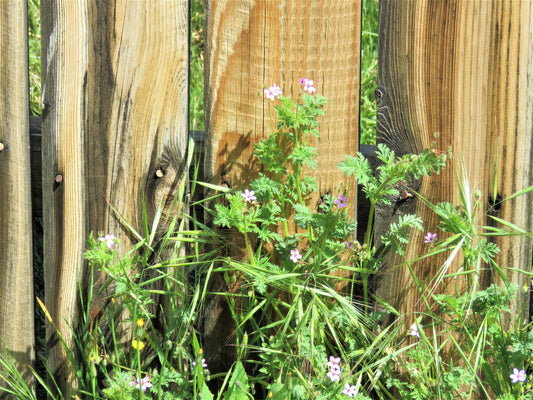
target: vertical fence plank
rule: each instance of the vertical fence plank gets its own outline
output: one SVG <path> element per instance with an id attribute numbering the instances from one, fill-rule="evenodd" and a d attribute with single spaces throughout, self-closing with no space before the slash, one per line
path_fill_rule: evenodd
<path id="1" fill-rule="evenodd" d="M 23 1 L 0 3 L 0 92 L 0 289 L 0 352 L 4 353 L 6 349 L 11 353 L 20 369 L 28 379 L 31 375 L 25 365 L 34 363 L 34 328 L 31 199 L 29 129 L 27 16 L 27 4 Z"/>
<path id="2" fill-rule="evenodd" d="M 302 77 L 313 79 L 319 93 L 329 98 L 329 104 L 325 107 L 326 114 L 320 126 L 321 139 L 312 144 L 318 149 L 318 168 L 314 171 L 306 171 L 317 179 L 320 195 L 327 193 L 335 194 L 342 190 L 341 184 L 350 189 L 350 206 L 355 215 L 355 188 L 335 167 L 345 154 L 355 155 L 358 146 L 360 57 L 361 1 L 317 0 L 216 0 L 207 3 L 206 74 L 206 127 L 208 136 L 205 173 L 215 183 L 239 189 L 256 177 L 259 169 L 252 155 L 254 144 L 271 133 L 274 122 L 272 104 L 263 96 L 263 89 L 275 83 L 281 87 L 285 95 L 295 98 L 299 84 L 297 80 Z M 219 356 L 231 327 L 221 318 L 213 317 L 207 325 L 207 350 L 212 360 Z M 220 304 L 210 307 L 213 314 L 224 312 Z M 210 362 L 210 369 L 216 368 L 214 362 Z M 319 202 L 318 195 L 313 201 Z"/>
<path id="3" fill-rule="evenodd" d="M 83 92 L 85 72 L 88 68 L 87 45 L 86 2 L 42 1 L 41 6 L 42 57 L 42 95 L 43 99 L 42 122 L 42 160 L 43 232 L 43 256 L 45 281 L 45 304 L 58 328 L 69 346 L 74 342 L 68 325 L 74 326 L 78 287 L 77 283 L 81 276 L 83 263 L 82 251 L 86 240 L 83 177 L 84 172 L 83 163 Z M 47 325 L 48 362 L 62 391 L 66 391 L 68 381 L 74 384 L 74 374 L 52 326 Z M 64 395 L 71 397 L 69 392 Z"/>
<path id="4" fill-rule="evenodd" d="M 357 151 L 358 139 L 360 35 L 360 2 L 280 0 L 268 1 L 262 0 L 222 0 L 208 3 L 207 15 L 206 70 L 206 109 L 209 139 L 206 173 L 211 173 L 215 183 L 238 187 L 251 180 L 259 172 L 252 157 L 253 145 L 271 132 L 273 122 L 270 101 L 264 98 L 263 89 L 275 83 L 282 87 L 284 94 L 295 97 L 298 86 L 297 80 L 304 76 L 314 80 L 319 92 L 329 98 L 325 117 L 321 125 L 321 140 L 317 145 L 319 153 L 319 167 L 313 172 L 317 178 L 322 193 L 338 188 L 344 179 L 336 169 L 336 164 L 344 154 L 353 154 Z"/>
<path id="5" fill-rule="evenodd" d="M 83 249 L 90 231 L 113 233 L 121 240 L 120 251 L 124 252 L 136 238 L 110 209 L 108 203 L 114 206 L 127 222 L 141 233 L 142 199 L 146 200 L 149 215 L 161 203 L 165 203 L 174 193 L 181 178 L 188 139 L 188 0 L 154 2 L 119 0 L 102 3 L 98 1 L 42 0 L 43 69 L 43 164 L 44 244 L 46 305 L 68 343 L 72 345 L 72 337 L 66 323 L 73 323 L 77 304 L 78 281 L 84 277 Z M 49 360 L 64 391 L 72 382 L 72 374 L 53 332 L 48 329 Z"/>
<path id="6" fill-rule="evenodd" d="M 512 2 L 504 1 L 401 1 L 381 0 L 380 5 L 380 39 L 377 98 L 378 116 L 378 141 L 388 145 L 400 154 L 420 151 L 434 141 L 434 132 L 440 132 L 436 147 L 443 150 L 452 146 L 455 173 L 463 180 L 463 166 L 472 191 L 481 190 L 483 210 L 527 229 L 532 229 L 531 194 L 492 208 L 493 202 L 503 199 L 532 184 L 532 144 L 533 86 L 530 78 L 533 66 L 533 48 L 529 45 L 533 29 L 533 3 L 525 1 Z M 420 311 L 423 306 L 407 268 L 385 270 L 378 293 L 402 311 Z M 442 175 L 411 183 L 411 187 L 432 202 L 451 201 L 459 205 L 459 193 L 451 164 Z M 531 262 L 531 248 L 525 240 L 514 238 L 494 239 L 502 251 L 497 259 L 499 266 L 527 270 Z M 392 219 L 403 213 L 416 213 L 424 219 L 426 231 L 436 232 L 437 218 L 419 201 L 413 198 L 379 211 L 378 233 L 382 232 Z M 407 260 L 428 252 L 421 232 L 414 232 L 407 251 Z M 433 278 L 437 266 L 422 260 L 413 267 L 419 277 Z M 482 285 L 500 281 L 496 271 L 487 270 L 481 277 Z M 528 300 L 520 290 L 512 307 L 516 316 Z M 523 274 L 507 270 L 508 277 L 522 288 L 524 282 Z M 489 218 L 479 218 L 476 222 L 481 225 L 493 224 Z M 390 258 L 390 266 L 399 264 L 401 260 Z M 497 193 L 492 193 L 495 184 Z"/>

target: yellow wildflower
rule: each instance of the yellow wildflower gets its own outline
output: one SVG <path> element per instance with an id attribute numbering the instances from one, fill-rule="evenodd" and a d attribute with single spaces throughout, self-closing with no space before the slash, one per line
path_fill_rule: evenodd
<path id="1" fill-rule="evenodd" d="M 138 327 L 141 327 L 145 325 L 143 324 L 145 324 L 143 319 L 141 318 L 139 318 L 136 323 Z"/>
<path id="2" fill-rule="evenodd" d="M 140 341 L 136 340 L 138 339 L 133 339 L 132 342 L 132 347 L 135 349 L 142 350 L 145 346 L 144 342 Z"/>

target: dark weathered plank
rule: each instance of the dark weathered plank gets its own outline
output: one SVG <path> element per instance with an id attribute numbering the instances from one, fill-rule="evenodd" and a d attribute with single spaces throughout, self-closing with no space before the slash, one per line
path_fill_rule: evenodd
<path id="1" fill-rule="evenodd" d="M 494 197 L 504 198 L 532 184 L 533 156 L 532 138 L 533 88 L 530 77 L 533 71 L 533 50 L 530 45 L 533 29 L 533 3 L 526 1 L 435 1 L 381 0 L 380 5 L 380 39 L 377 99 L 378 111 L 378 141 L 388 145 L 400 154 L 420 151 L 434 141 L 434 132 L 440 132 L 436 147 L 444 150 L 452 146 L 454 171 L 462 181 L 464 168 L 471 193 L 480 189 L 484 213 L 492 207 Z M 407 268 L 384 270 L 378 293 L 403 312 L 422 310 L 423 305 Z M 459 195 L 451 163 L 442 175 L 407 184 L 432 202 L 449 201 L 459 204 Z M 414 198 L 399 202 L 392 207 L 379 209 L 377 230 L 380 234 L 398 214 L 415 212 L 424 219 L 426 231 L 436 232 L 437 220 L 430 210 Z M 525 240 L 514 238 L 495 241 L 502 250 L 497 260 L 502 267 L 527 269 L 531 261 L 531 246 Z M 526 229 L 532 229 L 531 194 L 505 203 L 494 210 L 496 216 L 509 220 Z M 423 232 L 414 232 L 406 255 L 409 259 L 424 254 L 428 247 L 423 242 Z M 419 277 L 429 279 L 436 275 L 436 267 L 434 263 L 422 262 L 413 266 Z M 485 271 L 480 279 L 483 285 L 499 280 L 492 271 Z M 524 275 L 507 270 L 508 277 L 523 287 Z M 512 306 L 517 315 L 526 300 L 520 292 Z M 479 217 L 475 222 L 480 225 L 489 224 L 489 219 Z M 401 260 L 390 258 L 389 268 Z M 457 262 L 449 272 L 458 268 Z M 497 193 L 492 193 L 495 184 Z"/>
<path id="2" fill-rule="evenodd" d="M 141 232 L 141 199 L 145 196 L 149 214 L 153 215 L 156 207 L 174 194 L 183 173 L 183 163 L 187 148 L 188 70 L 188 0 L 157 2 L 119 0 L 102 3 L 98 1 L 42 0 L 43 72 L 43 153 L 44 257 L 47 307 L 69 345 L 73 341 L 66 323 L 72 322 L 75 314 L 78 282 L 83 277 L 84 266 L 82 255 L 89 231 L 98 231 L 115 234 L 121 240 L 120 251 L 125 252 L 136 239 L 111 210 L 107 202 L 115 207 L 134 228 Z M 52 341 L 54 334 L 49 328 L 49 359 L 52 370 L 57 373 L 62 388 L 68 390 L 72 374 L 57 343 Z"/>
<path id="3" fill-rule="evenodd" d="M 355 182 L 349 182 L 335 167 L 345 154 L 357 153 L 359 118 L 360 36 L 361 1 L 319 0 L 221 0 L 207 2 L 206 73 L 206 128 L 208 136 L 205 173 L 215 183 L 241 189 L 256 176 L 259 169 L 252 155 L 254 144 L 270 134 L 274 123 L 272 105 L 263 95 L 263 90 L 275 83 L 281 87 L 285 95 L 296 98 L 299 78 L 304 77 L 314 80 L 319 93 L 329 98 L 325 116 L 321 124 L 321 139 L 312 144 L 318 148 L 318 169 L 305 173 L 314 175 L 318 181 L 319 191 L 313 201 L 316 205 L 321 194 L 339 192 L 343 183 L 351 192 L 349 207 L 355 216 Z M 224 317 L 223 303 L 211 305 L 212 314 L 206 319 L 207 351 L 215 359 L 220 356 L 220 363 L 210 362 L 210 369 L 216 370 L 225 360 L 221 353 L 232 328 Z M 231 352 L 235 347 L 225 346 Z"/>
<path id="4" fill-rule="evenodd" d="M 33 279 L 32 260 L 32 237 L 29 130 L 27 12 L 27 5 L 25 1 L 9 2 L 5 1 L 0 3 L 0 202 L 0 352 L 4 353 L 6 349 L 13 355 L 18 366 L 30 383 L 31 372 L 24 365 L 34 363 L 35 354 L 34 347 Z"/>

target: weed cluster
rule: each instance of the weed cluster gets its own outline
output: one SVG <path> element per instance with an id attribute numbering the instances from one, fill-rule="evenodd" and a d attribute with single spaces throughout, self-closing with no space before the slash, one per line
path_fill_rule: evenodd
<path id="1" fill-rule="evenodd" d="M 346 190 L 323 197 L 317 209 L 310 208 L 310 200 L 318 185 L 303 171 L 316 167 L 316 150 L 308 144 L 309 136 L 320 137 L 318 121 L 328 100 L 317 93 L 313 81 L 302 77 L 297 101 L 284 96 L 276 84 L 265 90 L 265 96 L 272 101 L 275 114 L 272 134 L 258 143 L 254 153 L 263 170 L 246 188 L 231 190 L 205 183 L 210 189 L 219 189 L 221 199 L 211 210 L 214 224 L 243 237 L 246 256 L 222 255 L 207 244 L 225 239 L 187 213 L 185 179 L 175 200 L 177 213 L 168 221 L 158 211 L 150 229 L 146 211 L 142 234 L 123 221 L 140 241 L 131 249 L 122 249 L 113 234 L 90 236 L 85 254 L 91 272 L 86 290 L 80 287 L 82 313 L 78 326 L 73 326 L 76 348 L 70 348 L 57 333 L 75 373 L 77 397 L 99 399 L 298 399 L 391 398 L 414 399 L 445 399 L 470 398 L 475 391 L 496 399 L 527 399 L 532 397 L 528 367 L 533 360 L 533 341 L 527 324 L 519 318 L 508 324 L 509 305 L 519 289 L 506 279 L 505 270 L 494 261 L 499 250 L 489 236 L 533 235 L 510 223 L 492 217 L 502 228 L 476 226 L 481 208 L 479 192 L 472 195 L 465 180 L 459 187 L 460 205 L 445 202 L 434 205 L 418 195 L 439 218 L 438 232 L 426 232 L 427 253 L 414 260 L 405 260 L 405 249 L 413 229 L 425 231 L 422 219 L 415 215 L 404 215 L 382 236 L 380 249 L 375 248 L 373 225 L 371 217 L 362 244 L 354 239 L 356 224 L 345 211 L 351 194 Z M 374 211 L 376 204 L 389 202 L 390 196 L 398 196 L 397 183 L 441 172 L 452 154 L 435 150 L 434 145 L 418 154 L 399 157 L 384 145 L 378 145 L 377 156 L 381 163 L 375 172 L 361 154 L 341 161 L 338 167 L 346 176 L 356 178 Z M 211 376 L 209 370 L 210 354 L 204 354 L 199 326 L 209 281 L 214 273 L 223 274 L 228 283 L 238 284 L 238 290 L 215 294 L 226 298 L 235 326 L 236 359 L 228 372 Z M 376 300 L 368 286 L 389 251 L 403 256 L 426 310 L 403 316 L 382 300 L 380 305 L 397 316 L 393 324 L 384 324 L 374 306 Z M 7 353 L 0 360 L 3 370 L 0 377 L 9 384 L 3 390 L 23 400 L 36 398 Z M 417 260 L 434 258 L 445 253 L 449 256 L 430 283 L 417 277 L 412 266 Z M 478 278 L 484 264 L 499 276 L 504 285 L 482 288 Z M 53 399 L 65 398 L 53 381 L 32 372 Z M 104 297 L 108 302 L 96 319 L 91 311 L 94 300 Z M 447 283 L 459 276 L 466 279 L 466 289 Z M 451 262 L 462 262 L 461 273 L 450 273 Z M 95 272 L 106 274 L 106 282 L 95 286 Z M 533 191 L 530 186 L 510 198 Z M 216 394 L 209 382 L 217 379 Z M 353 293 L 364 293 L 359 301 Z M 167 228 L 157 234 L 161 223 Z M 42 302 L 50 323 L 55 326 Z M 436 294 L 436 286 L 445 288 Z"/>

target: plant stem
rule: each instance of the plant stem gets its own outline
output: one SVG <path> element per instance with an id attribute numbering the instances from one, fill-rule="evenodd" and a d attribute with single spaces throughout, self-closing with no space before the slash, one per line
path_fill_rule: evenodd
<path id="1" fill-rule="evenodd" d="M 250 264 L 253 266 L 256 266 L 254 252 L 249 241 L 247 233 L 246 232 L 244 233 L 245 243 L 246 249 Z"/>
<path id="2" fill-rule="evenodd" d="M 283 220 L 284 233 L 285 237 L 288 237 L 289 235 L 289 229 L 288 224 L 286 207 L 286 203 L 282 203 L 284 204 L 280 207 L 282 212 Z"/>
<path id="3" fill-rule="evenodd" d="M 366 244 L 366 247 L 370 253 L 372 248 L 373 234 L 373 220 L 375 209 L 376 204 L 376 200 L 371 200 L 371 204 L 368 218 L 367 229 L 365 233 L 365 237 L 363 245 Z M 367 265 L 367 261 L 365 257 L 365 261 L 363 263 L 362 273 L 363 289 L 364 301 L 366 305 L 368 302 L 368 281 L 369 273 Z"/>

